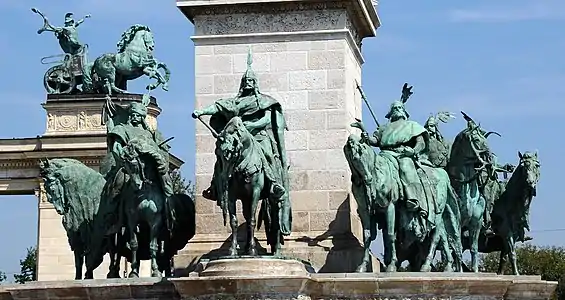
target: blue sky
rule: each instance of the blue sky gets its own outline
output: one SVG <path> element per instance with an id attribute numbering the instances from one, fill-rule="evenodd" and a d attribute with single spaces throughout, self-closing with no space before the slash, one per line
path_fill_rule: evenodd
<path id="1" fill-rule="evenodd" d="M 517 163 L 517 151 L 538 150 L 542 166 L 538 194 L 531 208 L 531 228 L 535 243 L 565 245 L 565 231 L 544 231 L 548 229 L 565 228 L 562 211 L 565 207 L 560 191 L 560 171 L 565 165 L 558 133 L 565 128 L 559 119 L 565 115 L 560 87 L 565 83 L 565 4 L 562 0 L 434 1 L 382 0 L 379 5 L 379 13 L 383 24 L 376 38 L 366 39 L 363 44 L 363 54 L 366 61 L 363 71 L 364 90 L 381 122 L 391 101 L 398 98 L 402 84 L 406 81 L 414 86 L 414 94 L 407 104 L 411 117 L 422 122 L 433 112 L 448 110 L 457 114 L 457 119 L 441 127 L 446 137 L 453 137 L 465 124 L 459 113 L 462 109 L 488 129 L 500 132 L 504 136 L 491 138 L 492 147 L 502 162 Z M 189 116 L 193 109 L 194 49 L 191 39 L 193 27 L 177 9 L 173 0 L 83 0 L 79 1 L 5 0 L 0 2 L 0 99 L 4 114 L 0 121 L 0 138 L 31 137 L 44 133 L 45 114 L 40 105 L 46 98 L 41 79 L 47 67 L 40 64 L 40 58 L 61 52 L 55 38 L 51 33 L 35 34 L 42 24 L 41 18 L 30 11 L 31 6 L 38 8 L 56 25 L 61 25 L 65 12 L 74 12 L 76 19 L 89 13 L 93 16 L 80 26 L 80 39 L 90 45 L 90 59 L 105 52 L 113 52 L 121 33 L 132 24 L 141 23 L 150 26 L 156 38 L 155 56 L 168 64 L 172 72 L 169 92 L 155 91 L 163 111 L 158 123 L 165 136 L 176 136 L 171 143 L 174 153 L 186 161 L 183 172 L 187 178 L 193 177 L 194 122 Z M 18 261 L 25 253 L 25 248 L 36 244 L 37 235 L 37 202 L 34 196 L 0 197 L 0 237 L 12 242 L 0 251 L 0 269 L 10 273 L 19 271 Z M 142 92 L 147 80 L 141 79 L 131 85 L 131 90 Z M 364 120 L 372 126 L 370 116 L 365 109 Z"/>

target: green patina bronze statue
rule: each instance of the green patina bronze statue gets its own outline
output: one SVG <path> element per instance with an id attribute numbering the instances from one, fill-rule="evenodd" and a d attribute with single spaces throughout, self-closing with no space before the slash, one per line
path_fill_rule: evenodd
<path id="1" fill-rule="evenodd" d="M 451 188 L 448 175 L 443 169 L 434 167 L 426 158 L 428 147 L 429 137 L 425 128 L 416 122 L 408 120 L 409 115 L 404 108 L 404 104 L 412 93 L 405 83 L 403 90 L 401 100 L 393 102 L 389 112 L 386 116 L 391 122 L 379 127 L 372 136 L 368 134 L 360 120 L 351 125 L 362 130 L 361 137 L 350 136 L 344 150 L 352 172 L 353 193 L 357 201 L 364 234 L 365 258 L 356 271 L 364 272 L 369 259 L 368 250 L 371 241 L 376 237 L 375 226 L 380 215 L 382 224 L 385 250 L 385 263 L 389 272 L 395 271 L 400 264 L 396 251 L 398 245 L 404 253 L 416 244 L 428 241 L 429 246 L 419 250 L 425 253 L 425 258 L 418 267 L 422 271 L 429 271 L 439 242 L 444 251 L 444 256 L 448 261 L 448 271 L 454 266 L 459 270 L 460 258 L 460 231 L 456 196 Z M 451 249 L 458 253 L 455 265 L 452 260 Z M 369 146 L 379 147 L 381 151 L 377 154 Z"/>
<path id="2" fill-rule="evenodd" d="M 424 126 L 428 133 L 429 139 L 429 147 L 427 155 L 428 159 L 434 166 L 443 168 L 446 167 L 449 156 L 450 145 L 444 138 L 438 127 L 438 121 L 445 123 L 451 119 L 456 118 L 448 112 L 439 112 L 435 115 L 433 115 L 428 118 Z"/>
<path id="3" fill-rule="evenodd" d="M 167 91 L 170 72 L 167 66 L 163 62 L 159 61 L 153 56 L 153 52 L 155 45 L 153 35 L 149 27 L 144 25 L 137 24 L 132 26 L 122 34 L 121 38 L 117 45 L 118 50 L 117 53 L 109 53 L 98 56 L 90 67 L 89 89 L 96 92 L 109 94 L 116 93 L 125 93 L 127 88 L 127 81 L 136 79 L 144 75 L 157 81 L 150 84 L 145 88 L 149 91 L 161 86 L 163 90 Z M 161 74 L 157 69 L 164 69 L 165 75 Z"/>
<path id="4" fill-rule="evenodd" d="M 247 69 L 242 77 L 238 94 L 234 98 L 220 99 L 210 106 L 193 112 L 193 117 L 201 120 L 212 132 L 217 139 L 216 146 L 216 160 L 211 186 L 203 192 L 204 197 L 216 201 L 224 213 L 224 221 L 228 213 L 233 234 L 230 255 L 237 255 L 237 223 L 235 203 L 238 198 L 243 202 L 244 214 L 248 227 L 246 254 L 256 255 L 254 232 L 256 224 L 255 212 L 260 201 L 261 202 L 259 226 L 264 220 L 268 243 L 271 247 L 272 253 L 279 256 L 281 245 L 284 241 L 283 236 L 291 233 L 292 215 L 289 194 L 288 164 L 285 147 L 284 132 L 286 128 L 282 107 L 277 100 L 260 92 L 257 77 L 252 69 L 252 57 L 249 51 Z M 211 114 L 210 124 L 205 123 L 200 117 Z"/>
<path id="5" fill-rule="evenodd" d="M 100 93 L 110 95 L 114 93 L 125 93 L 127 89 L 127 81 L 134 80 L 144 75 L 156 80 L 145 88 L 149 91 L 161 86 L 163 90 L 168 90 L 168 84 L 170 77 L 170 72 L 166 64 L 156 59 L 153 54 L 155 46 L 153 35 L 148 26 L 137 24 L 132 26 L 123 33 L 121 38 L 117 44 L 117 53 L 106 53 L 96 58 L 92 63 L 87 60 L 87 45 L 79 41 L 77 27 L 84 22 L 84 19 L 74 21 L 72 13 L 66 13 L 64 26 L 60 27 L 52 26 L 44 15 L 37 8 L 32 8 L 33 12 L 41 16 L 44 22 L 43 27 L 38 30 L 39 34 L 48 31 L 54 32 L 65 55 L 48 56 L 42 59 L 43 64 L 57 64 L 48 69 L 44 76 L 44 85 L 48 93 L 55 94 Z M 48 61 L 56 57 L 63 58 L 57 61 Z M 165 74 L 159 73 L 160 68 Z M 89 14 L 85 18 L 90 18 Z"/>
<path id="6" fill-rule="evenodd" d="M 54 33 L 59 42 L 59 44 L 64 53 L 74 55 L 81 54 L 84 50 L 85 45 L 80 42 L 78 35 L 78 26 L 82 24 L 86 19 L 92 17 L 89 15 L 87 15 L 82 19 L 75 21 L 73 17 L 73 13 L 66 13 L 64 20 L 64 26 L 58 27 L 51 25 L 46 17 L 37 8 L 32 8 L 32 12 L 36 13 L 42 17 L 44 22 L 43 27 L 38 30 L 37 33 L 40 34 L 47 31 Z"/>
<path id="7" fill-rule="evenodd" d="M 78 161 L 69 159 L 47 160 L 41 164 L 41 173 L 45 183 L 48 201 L 53 203 L 59 214 L 63 215 L 63 224 L 68 234 L 71 248 L 74 252 L 77 270 L 76 278 L 80 280 L 83 261 L 87 268 L 85 278 L 92 278 L 92 271 L 99 266 L 105 253 L 109 253 L 111 259 L 108 278 L 119 278 L 120 259 L 125 256 L 133 267 L 128 277 L 139 277 L 139 260 L 151 260 L 151 276 L 160 277 L 164 271 L 165 276 L 171 276 L 171 258 L 179 250 L 183 249 L 195 233 L 195 209 L 193 200 L 187 195 L 173 192 L 169 170 L 169 148 L 158 131 L 153 131 L 146 125 L 147 107 L 150 97 L 145 97 L 143 103 L 133 102 L 126 108 L 108 102 L 105 106 L 108 135 L 108 153 L 103 162 L 98 173 Z"/>
<path id="8" fill-rule="evenodd" d="M 538 182 L 540 178 L 540 164 L 537 152 L 526 152 L 523 154 L 518 151 L 519 163 L 494 205 L 492 212 L 492 225 L 493 231 L 502 241 L 502 248 L 486 249 L 482 252 L 501 251 L 498 273 L 502 274 L 508 257 L 512 264 L 512 271 L 514 275 L 519 275 L 517 264 L 515 249 L 516 242 L 524 242 L 531 239 L 525 235 L 525 230 L 530 230 L 529 223 L 529 213 L 531 202 L 536 195 Z"/>
<path id="9" fill-rule="evenodd" d="M 132 269 L 128 277 L 139 277 L 139 262 L 138 251 L 140 247 L 138 240 L 140 236 L 147 235 L 151 264 L 152 276 L 157 277 L 161 275 L 158 264 L 157 255 L 160 250 L 159 240 L 161 236 L 172 236 L 178 214 L 171 205 L 174 195 L 171 179 L 169 175 L 169 148 L 159 132 L 150 130 L 146 122 L 149 97 L 145 96 L 143 103 L 133 102 L 125 109 L 108 101 L 105 106 L 105 116 L 109 116 L 106 123 L 108 134 L 108 147 L 109 153 L 100 171 L 106 176 L 106 183 L 102 196 L 110 202 L 119 203 L 118 209 L 117 220 L 107 223 L 118 227 L 125 226 L 127 234 L 129 247 L 132 253 L 131 258 Z M 192 230 L 189 228 L 181 228 L 181 230 Z"/>
<path id="10" fill-rule="evenodd" d="M 471 251 L 471 271 L 478 272 L 478 252 L 501 251 L 500 271 L 509 256 L 513 264 L 513 273 L 518 274 L 514 249 L 516 241 L 525 241 L 531 239 L 525 235 L 525 229 L 529 230 L 528 219 L 529 207 L 539 179 L 539 162 L 536 154 L 528 152 L 520 155 L 520 165 L 516 168 L 510 164 L 500 165 L 488 144 L 488 136 L 497 132 L 486 132 L 476 122 L 463 112 L 467 125 L 450 144 L 437 129 L 438 121 L 445 122 L 454 117 L 445 111 L 428 118 L 423 127 L 409 119 L 404 104 L 412 92 L 405 83 L 401 100 L 393 103 L 387 117 L 391 121 L 381 127 L 377 121 L 378 130 L 370 136 L 359 119 L 351 125 L 362 130 L 361 136 L 351 135 L 343 149 L 352 173 L 352 192 L 358 204 L 360 217 L 364 231 L 365 257 L 357 271 L 365 272 L 369 257 L 368 247 L 377 234 L 377 228 L 382 228 L 385 251 L 385 262 L 388 271 L 395 271 L 403 260 L 409 260 L 411 271 L 428 271 L 437 246 L 441 248 L 446 270 L 462 270 L 465 266 L 461 259 L 464 248 Z M 499 172 L 505 176 L 514 171 L 512 178 L 507 181 L 498 179 Z M 374 117 L 371 107 L 361 90 L 362 97 Z M 382 150 L 376 154 L 370 146 L 378 147 Z"/>

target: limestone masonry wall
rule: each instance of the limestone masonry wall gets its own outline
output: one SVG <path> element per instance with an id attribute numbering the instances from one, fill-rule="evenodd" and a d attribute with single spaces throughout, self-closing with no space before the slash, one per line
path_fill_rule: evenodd
<path id="1" fill-rule="evenodd" d="M 330 248 L 342 237 L 350 236 L 351 232 L 360 237 L 360 226 L 355 210 L 350 211 L 350 173 L 342 148 L 350 132 L 349 124 L 361 114 L 359 96 L 356 92 L 356 81 L 360 83 L 360 63 L 355 55 L 347 38 L 347 32 L 333 37 L 316 40 L 298 39 L 280 42 L 248 43 L 201 45 L 195 40 L 195 108 L 199 109 L 211 104 L 217 99 L 235 96 L 245 69 L 248 50 L 250 46 L 253 54 L 253 69 L 258 74 L 260 91 L 274 97 L 281 102 L 285 114 L 288 130 L 285 134 L 287 153 L 290 162 L 291 196 L 293 212 L 293 232 L 285 249 L 303 259 L 311 260 L 319 268 L 326 264 L 327 254 L 308 248 L 307 238 L 313 238 L 320 235 L 329 235 L 320 244 Z M 205 253 L 215 248 L 229 237 L 230 228 L 223 226 L 221 210 L 215 203 L 202 197 L 201 192 L 209 186 L 215 160 L 214 149 L 214 139 L 207 128 L 197 121 L 196 128 L 196 179 L 197 235 L 184 253 L 195 252 Z M 262 231 L 257 237 L 264 238 Z"/>

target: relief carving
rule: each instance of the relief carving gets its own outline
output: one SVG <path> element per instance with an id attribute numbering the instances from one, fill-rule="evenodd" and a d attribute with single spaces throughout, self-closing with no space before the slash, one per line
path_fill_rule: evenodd
<path id="1" fill-rule="evenodd" d="M 57 122 L 56 125 L 58 130 L 65 131 L 70 131 L 77 130 L 77 116 L 73 115 L 65 114 L 66 115 L 59 116 L 56 118 Z"/>
<path id="2" fill-rule="evenodd" d="M 46 193 L 43 180 L 42 182 L 40 180 L 38 189 L 35 190 L 35 196 L 38 197 L 39 202 L 42 203 L 48 203 Z"/>
<path id="3" fill-rule="evenodd" d="M 311 10 L 289 12 L 283 15 L 278 12 L 252 12 L 236 14 L 221 14 L 213 16 L 201 15 L 196 17 L 197 19 L 195 30 L 196 35 L 209 35 L 242 34 L 272 32 L 290 32 L 320 30 L 345 29 L 346 27 L 347 12 L 344 10 L 321 10 L 317 11 Z"/>
<path id="4" fill-rule="evenodd" d="M 106 127 L 101 123 L 101 115 L 99 114 L 93 114 L 89 116 L 88 117 L 88 121 L 92 129 L 102 129 Z"/>
<path id="5" fill-rule="evenodd" d="M 79 130 L 83 130 L 91 128 L 90 123 L 91 122 L 87 122 L 87 116 L 85 112 L 83 111 L 82 111 L 78 114 L 77 119 L 78 117 L 78 128 Z"/>
<path id="6" fill-rule="evenodd" d="M 56 122 L 55 117 L 52 113 L 48 113 L 47 124 L 47 130 L 50 131 L 55 130 Z"/>

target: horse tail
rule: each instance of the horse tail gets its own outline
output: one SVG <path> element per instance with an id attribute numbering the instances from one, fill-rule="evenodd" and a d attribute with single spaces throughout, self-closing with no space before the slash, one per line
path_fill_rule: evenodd
<path id="1" fill-rule="evenodd" d="M 450 184 L 447 188 L 448 189 L 446 205 L 445 209 L 443 213 L 443 219 L 447 235 L 448 243 L 454 253 L 456 262 L 459 266 L 462 262 L 462 253 L 463 255 L 461 232 L 461 218 L 459 204 L 459 198 Z M 451 252 L 449 248 L 444 250 L 448 253 Z"/>

